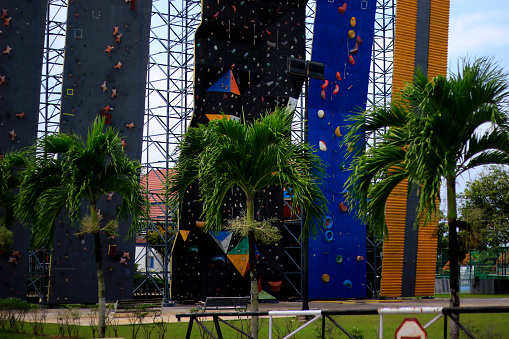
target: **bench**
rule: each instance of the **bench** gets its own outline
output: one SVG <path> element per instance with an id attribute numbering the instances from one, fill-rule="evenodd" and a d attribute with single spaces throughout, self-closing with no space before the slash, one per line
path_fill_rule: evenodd
<path id="1" fill-rule="evenodd" d="M 198 308 L 202 311 L 210 310 L 215 309 L 215 310 L 224 309 L 233 309 L 237 310 L 246 311 L 248 305 L 250 301 L 250 297 L 207 297 L 206 302 L 200 302 Z"/>
<path id="2" fill-rule="evenodd" d="M 147 312 L 143 317 L 150 314 L 155 318 L 161 316 L 162 310 L 163 298 L 155 298 L 153 299 L 143 299 L 121 300 L 117 300 L 113 308 L 109 313 L 109 318 L 112 319 L 116 317 L 128 316 L 137 314 L 142 315 Z"/>

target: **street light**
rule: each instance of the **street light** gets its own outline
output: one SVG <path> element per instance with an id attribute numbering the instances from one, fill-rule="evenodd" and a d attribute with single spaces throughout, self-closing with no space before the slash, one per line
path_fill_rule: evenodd
<path id="1" fill-rule="evenodd" d="M 305 77 L 305 86 L 304 97 L 305 101 L 304 114 L 304 142 L 308 143 L 308 92 L 309 80 L 310 78 L 319 79 L 325 79 L 324 72 L 324 64 L 316 62 L 293 58 L 287 58 L 287 71 L 291 74 Z M 301 211 L 301 237 L 302 235 L 301 246 L 302 250 L 301 265 L 302 269 L 301 282 L 302 310 L 309 310 L 308 289 L 308 234 L 303 234 L 303 228 L 305 217 L 305 211 Z"/>

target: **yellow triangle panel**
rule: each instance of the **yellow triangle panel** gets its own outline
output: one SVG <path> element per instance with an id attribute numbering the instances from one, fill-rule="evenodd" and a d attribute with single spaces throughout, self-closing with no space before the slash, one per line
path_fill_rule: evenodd
<path id="1" fill-rule="evenodd" d="M 249 254 L 228 254 L 227 256 L 237 269 L 242 276 L 244 276 L 247 270 Z"/>
<path id="2" fill-rule="evenodd" d="M 180 230 L 179 232 L 182 237 L 184 241 L 186 241 L 188 236 L 190 232 L 189 230 Z"/>

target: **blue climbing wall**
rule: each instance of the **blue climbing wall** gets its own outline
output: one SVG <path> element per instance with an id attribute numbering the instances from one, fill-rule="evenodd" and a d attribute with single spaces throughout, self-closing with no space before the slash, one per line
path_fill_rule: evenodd
<path id="1" fill-rule="evenodd" d="M 325 231 L 311 238 L 309 242 L 309 299 L 361 298 L 366 296 L 366 227 L 353 217 L 352 211 L 344 202 L 344 185 L 350 173 L 347 169 L 348 163 L 345 158 L 348 151 L 347 147 L 340 147 L 341 138 L 346 132 L 346 115 L 364 109 L 366 105 L 374 26 L 376 0 L 349 0 L 344 1 L 317 0 L 311 60 L 325 64 L 325 81 L 312 79 L 309 86 L 308 104 L 309 112 L 309 142 L 327 165 L 327 175 L 324 193 L 328 201 L 329 216 L 325 223 Z"/>

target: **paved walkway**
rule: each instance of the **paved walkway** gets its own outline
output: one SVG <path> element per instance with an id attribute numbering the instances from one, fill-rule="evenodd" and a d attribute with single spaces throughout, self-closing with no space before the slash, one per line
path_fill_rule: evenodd
<path id="1" fill-rule="evenodd" d="M 309 303 L 309 309 L 335 310 L 339 309 L 342 310 L 379 308 L 390 307 L 445 307 L 449 306 L 449 298 L 437 298 L 435 299 L 409 299 L 387 300 L 366 300 L 344 301 L 313 301 Z M 466 307 L 479 306 L 509 306 L 509 298 L 463 298 L 460 305 Z M 189 313 L 191 309 L 196 308 L 196 305 L 187 305 L 177 304 L 176 306 L 163 308 L 162 316 L 165 322 L 177 322 L 176 314 L 181 313 Z M 279 310 L 298 310 L 302 309 L 302 302 L 280 302 L 278 303 L 260 303 L 260 311 Z M 50 309 L 48 313 L 46 321 L 49 323 L 57 323 L 58 313 L 64 311 L 61 309 Z M 90 321 L 89 310 L 85 309 L 80 309 L 81 314 L 80 323 L 83 325 L 88 325 Z M 124 317 L 118 319 L 120 324 L 129 324 L 128 318 Z M 149 316 L 148 323 L 152 320 Z"/>

